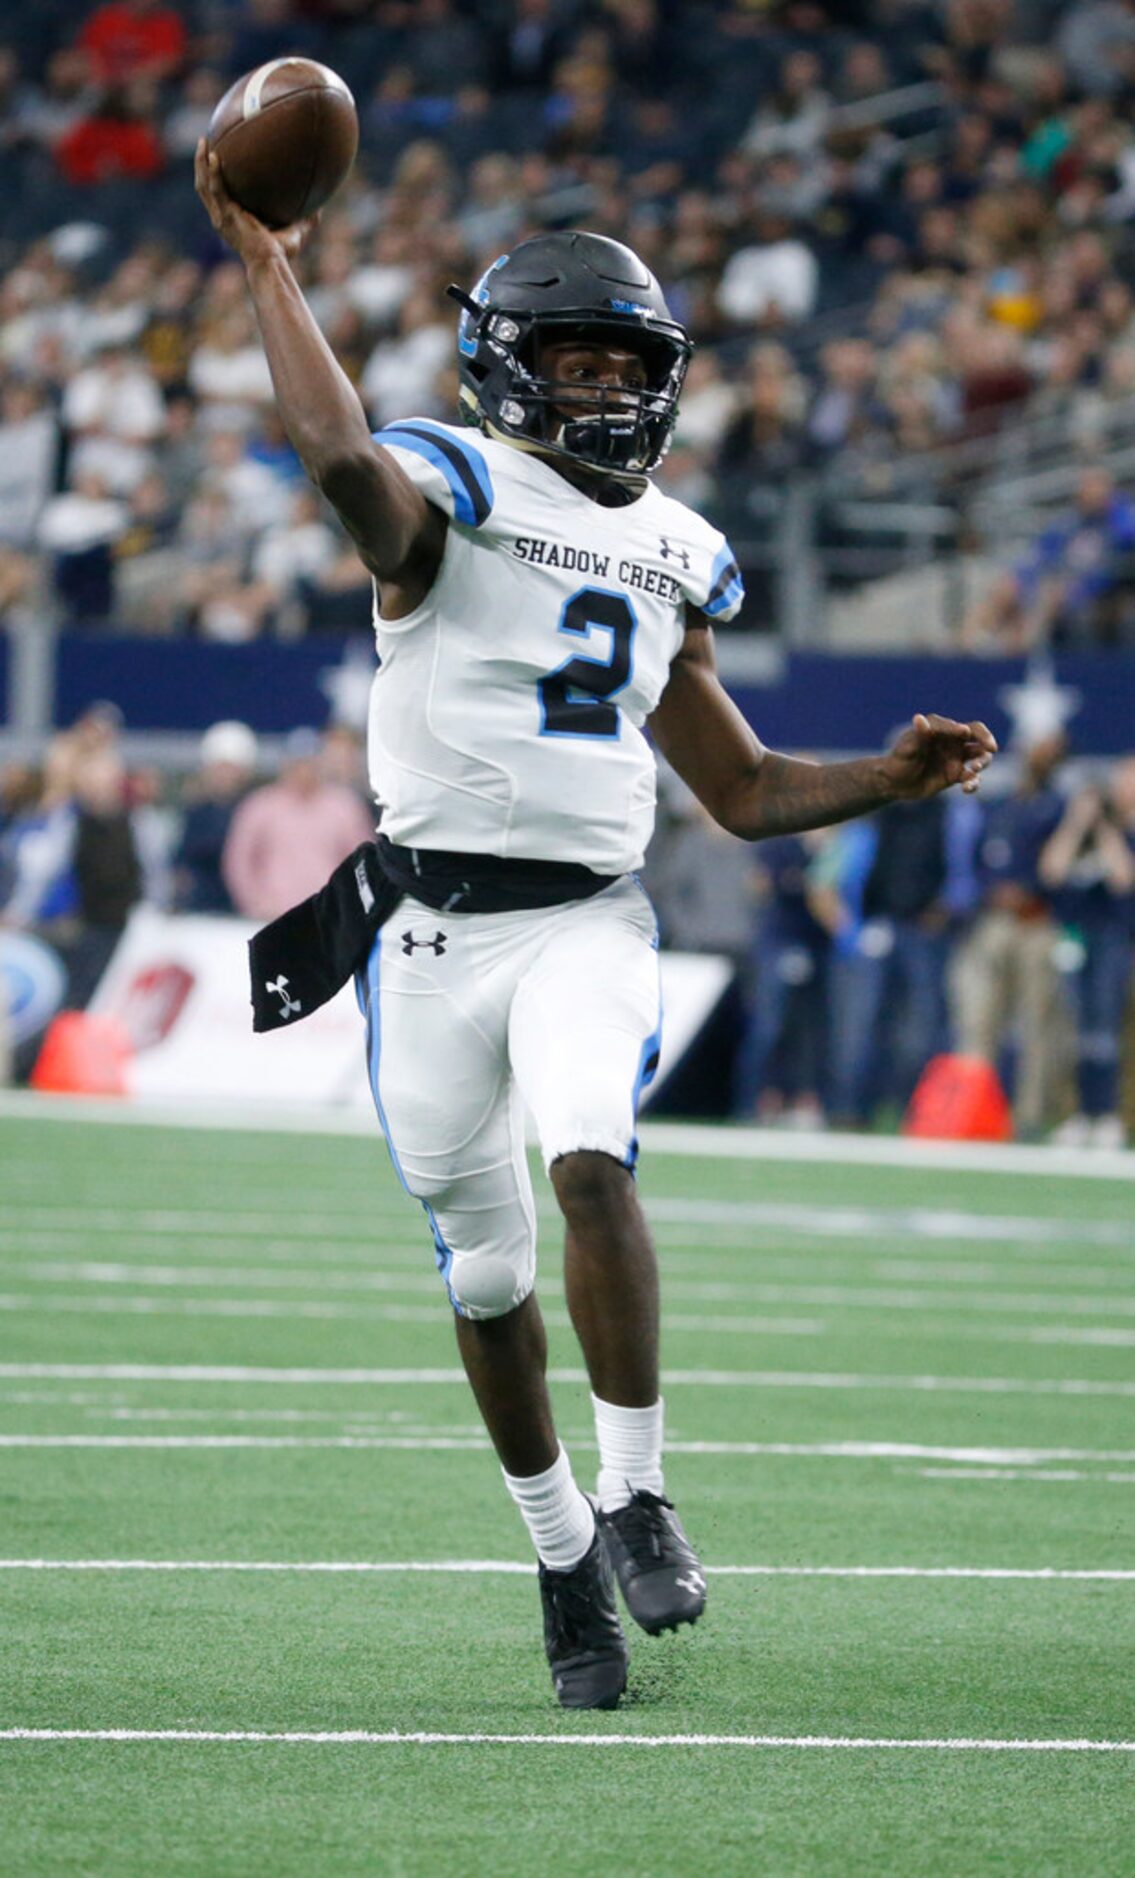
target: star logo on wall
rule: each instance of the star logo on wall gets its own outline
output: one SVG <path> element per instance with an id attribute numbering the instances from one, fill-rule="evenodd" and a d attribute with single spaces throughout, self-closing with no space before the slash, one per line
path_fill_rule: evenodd
<path id="1" fill-rule="evenodd" d="M 1043 657 L 1030 660 L 1021 683 L 1002 687 L 997 694 L 999 703 L 1011 720 L 1011 745 L 1026 748 L 1062 731 L 1081 708 L 1083 697 L 1079 688 L 1058 683 L 1051 659 Z"/>
<path id="2" fill-rule="evenodd" d="M 358 731 L 366 730 L 371 689 L 376 667 L 376 661 L 372 643 L 361 638 L 348 641 L 339 664 L 322 668 L 317 675 L 317 685 L 329 700 L 331 721 Z"/>

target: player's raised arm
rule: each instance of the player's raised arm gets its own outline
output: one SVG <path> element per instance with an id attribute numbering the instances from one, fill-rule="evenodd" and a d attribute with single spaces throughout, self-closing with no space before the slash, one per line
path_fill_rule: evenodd
<path id="1" fill-rule="evenodd" d="M 243 262 L 284 426 L 310 478 L 333 505 L 354 540 L 364 563 L 380 582 L 426 591 L 441 558 L 446 518 L 431 505 L 387 453 L 374 445 L 361 401 L 319 329 L 290 266 L 314 225 L 312 218 L 274 232 L 237 205 L 225 187 L 218 160 L 202 139 L 196 153 L 194 181 L 214 226 Z"/>
<path id="2" fill-rule="evenodd" d="M 721 826 L 741 838 L 754 839 L 828 825 L 870 812 L 895 800 L 924 798 L 958 783 L 966 793 L 973 792 L 998 745 L 985 725 L 917 714 L 889 751 L 876 757 L 820 765 L 767 751 L 724 690 L 716 674 L 711 630 L 697 621 L 689 626 L 661 702 L 649 721 L 657 746 Z M 854 728 L 849 724 L 848 741 L 854 741 Z"/>

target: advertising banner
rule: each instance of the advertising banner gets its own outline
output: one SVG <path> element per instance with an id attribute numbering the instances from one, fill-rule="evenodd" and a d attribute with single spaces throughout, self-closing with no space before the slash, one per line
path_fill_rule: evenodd
<path id="1" fill-rule="evenodd" d="M 116 1017 L 128 1032 L 134 1052 L 127 1076 L 133 1100 L 371 1107 L 365 1059 L 365 1029 L 352 986 L 296 1025 L 259 1035 L 252 1031 L 246 948 L 254 926 L 242 920 L 198 915 L 168 915 L 144 906 L 135 912 L 92 1001 L 92 1012 Z M 710 955 L 662 954 L 664 1018 L 662 1054 L 654 1093 L 687 1049 L 728 987 L 733 969 L 729 960 Z"/>

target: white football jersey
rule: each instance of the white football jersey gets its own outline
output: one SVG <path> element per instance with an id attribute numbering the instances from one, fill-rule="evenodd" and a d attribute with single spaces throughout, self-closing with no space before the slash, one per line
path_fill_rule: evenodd
<path id="1" fill-rule="evenodd" d="M 656 768 L 642 726 L 659 702 L 684 635 L 687 602 L 721 622 L 734 617 L 744 596 L 739 570 L 724 537 L 694 512 L 650 485 L 637 500 L 616 509 L 598 505 L 536 456 L 470 430 L 409 418 L 375 433 L 377 440 L 450 523 L 438 577 L 418 609 L 394 622 L 374 615 L 380 665 L 373 686 L 368 738 L 371 783 L 382 810 L 381 831 L 398 845 L 580 863 L 606 875 L 638 868 L 653 827 Z"/>

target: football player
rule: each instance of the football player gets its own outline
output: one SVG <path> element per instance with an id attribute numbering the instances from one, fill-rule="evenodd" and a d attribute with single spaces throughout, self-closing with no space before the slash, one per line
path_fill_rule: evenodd
<path id="1" fill-rule="evenodd" d="M 660 1017 L 656 922 L 636 876 L 653 824 L 656 773 L 645 729 L 719 823 L 746 840 L 826 824 L 958 784 L 972 791 L 995 746 L 985 726 L 919 715 L 884 756 L 816 766 L 765 749 L 716 679 L 711 624 L 733 619 L 743 599 L 739 568 L 721 534 L 650 481 L 668 446 L 691 345 L 650 272 L 628 248 L 597 234 L 556 232 L 525 241 L 458 299 L 462 427 L 409 417 L 372 436 L 360 401 L 320 333 L 290 267 L 308 226 L 272 233 L 233 203 L 202 144 L 196 182 L 214 224 L 244 262 L 285 427 L 311 478 L 337 510 L 374 579 L 378 654 L 368 741 L 383 868 L 406 892 L 359 977 L 375 1103 L 401 1183 L 426 1209 L 467 1375 L 538 1558 L 546 1649 L 559 1702 L 572 1708 L 614 1707 L 626 1684 L 627 1651 L 613 1592 L 616 1577 L 631 1615 L 650 1634 L 697 1620 L 705 1607 L 706 1579 L 664 1489 L 657 1264 L 634 1184 L 636 1104 L 657 1063 Z M 555 1430 L 545 1379 L 546 1338 L 535 1294 L 535 1213 L 523 1143 L 527 1104 L 565 1225 L 565 1294 L 591 1382 L 600 1464 L 595 1498 L 581 1492 Z"/>

